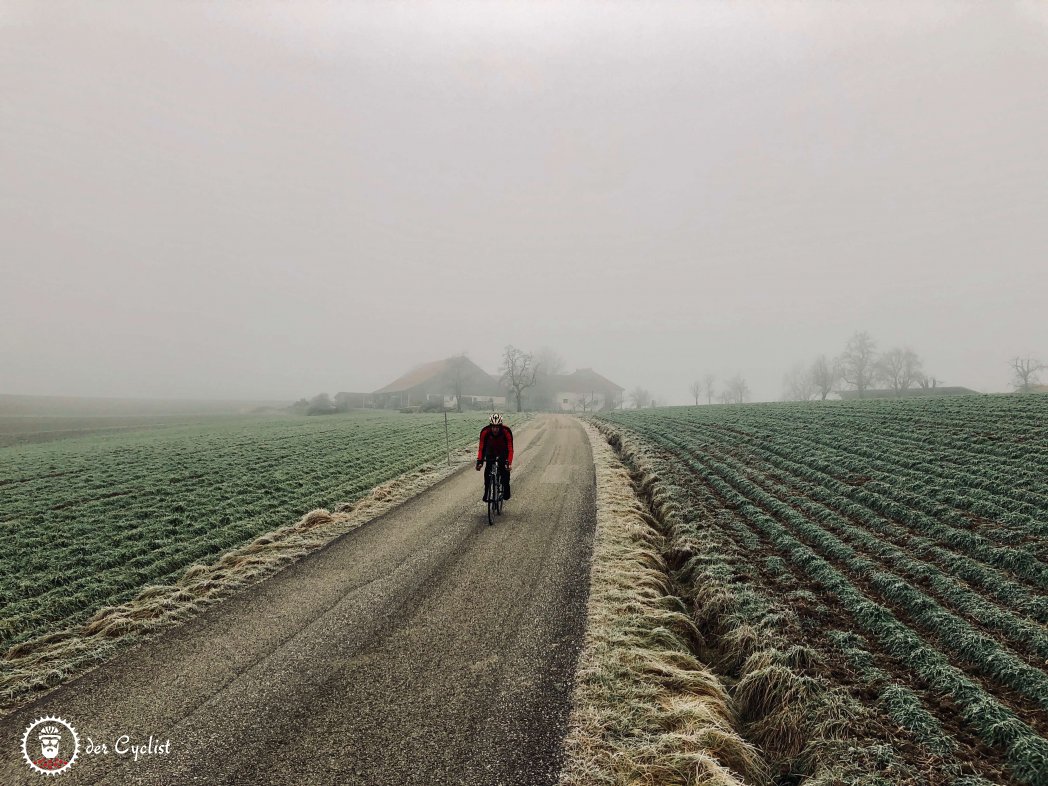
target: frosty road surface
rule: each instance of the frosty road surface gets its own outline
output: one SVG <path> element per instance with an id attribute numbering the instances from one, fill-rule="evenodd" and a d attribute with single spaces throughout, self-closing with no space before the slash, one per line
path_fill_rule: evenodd
<path id="1" fill-rule="evenodd" d="M 591 451 L 583 429 L 572 417 L 547 415 L 521 428 L 513 471 L 513 496 L 495 527 L 487 526 L 480 474 L 471 465 L 408 502 L 184 624 L 138 646 L 0 721 L 0 784 L 37 784 L 46 779 L 23 764 L 19 744 L 27 723 L 45 714 L 69 720 L 81 735 L 80 757 L 60 778 L 63 784 L 397 784 L 545 784 L 556 779 L 576 659 L 582 641 L 594 520 L 594 474 Z M 171 739 L 170 755 L 115 756 L 113 741 L 126 733 L 134 744 Z M 87 738 L 110 747 L 106 755 L 84 753 Z"/>

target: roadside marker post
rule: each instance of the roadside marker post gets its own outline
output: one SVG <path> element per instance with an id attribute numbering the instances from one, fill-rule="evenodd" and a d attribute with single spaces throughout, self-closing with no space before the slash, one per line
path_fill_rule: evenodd
<path id="1" fill-rule="evenodd" d="M 450 459 L 450 445 L 448 429 L 448 422 L 447 411 L 445 408 L 444 415 L 445 435 L 446 439 L 447 459 L 447 466 L 450 467 L 451 466 Z"/>

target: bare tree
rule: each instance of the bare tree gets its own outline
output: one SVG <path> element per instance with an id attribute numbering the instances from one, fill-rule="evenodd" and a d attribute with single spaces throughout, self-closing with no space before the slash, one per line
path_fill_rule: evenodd
<path id="1" fill-rule="evenodd" d="M 713 396 L 714 398 L 716 377 L 713 373 L 707 373 L 703 379 L 703 383 L 708 405 L 712 404 Z"/>
<path id="2" fill-rule="evenodd" d="M 926 378 L 923 366 L 923 361 L 912 349 L 904 348 L 904 359 L 903 374 L 901 380 L 906 389 L 920 384 L 921 380 Z"/>
<path id="3" fill-rule="evenodd" d="M 535 362 L 536 368 L 541 369 L 541 374 L 552 375 L 556 375 L 562 373 L 565 365 L 563 357 L 551 347 L 544 346 L 535 353 Z"/>
<path id="4" fill-rule="evenodd" d="M 922 372 L 922 373 L 918 375 L 916 382 L 919 387 L 926 390 L 936 388 L 939 380 L 933 376 L 928 375 Z"/>
<path id="5" fill-rule="evenodd" d="M 746 381 L 741 374 L 737 374 L 726 383 L 725 392 L 728 399 L 728 403 L 735 403 L 739 404 L 743 403 L 748 399 L 750 392 Z"/>
<path id="6" fill-rule="evenodd" d="M 695 401 L 695 405 L 698 406 L 700 396 L 703 391 L 703 386 L 700 381 L 696 380 L 690 386 L 689 390 Z"/>
<path id="7" fill-rule="evenodd" d="M 849 385 L 857 391 L 859 398 L 864 398 L 866 391 L 873 384 L 876 345 L 871 336 L 865 332 L 857 332 L 848 341 L 844 352 L 840 359 L 841 377 L 845 383 Z"/>
<path id="8" fill-rule="evenodd" d="M 816 388 L 809 370 L 803 363 L 798 363 L 784 376 L 783 385 L 783 401 L 808 401 L 816 392 Z"/>
<path id="9" fill-rule="evenodd" d="M 582 411 L 585 413 L 592 409 L 595 405 L 597 401 L 597 395 L 593 392 L 580 394 L 577 399 L 576 404 L 577 407 L 581 407 Z"/>
<path id="10" fill-rule="evenodd" d="M 529 394 L 529 401 L 532 408 L 555 410 L 559 408 L 555 400 L 558 384 L 557 376 L 563 373 L 565 365 L 563 357 L 559 353 L 549 346 L 542 346 L 534 355 L 534 363 L 536 370 L 536 375 L 534 387 Z"/>
<path id="11" fill-rule="evenodd" d="M 819 396 L 821 400 L 826 400 L 827 396 L 833 391 L 841 377 L 839 364 L 836 359 L 830 360 L 824 354 L 816 358 L 809 371 L 811 381 L 815 394 Z"/>
<path id="12" fill-rule="evenodd" d="M 897 347 L 882 354 L 875 364 L 876 375 L 897 395 L 908 389 L 918 382 L 923 374 L 921 358 L 911 349 Z"/>
<path id="13" fill-rule="evenodd" d="M 462 353 L 450 359 L 448 374 L 448 387 L 451 394 L 455 397 L 456 405 L 456 412 L 462 412 L 461 403 L 462 397 L 467 380 L 468 363 L 466 353 Z"/>
<path id="14" fill-rule="evenodd" d="M 719 403 L 724 404 L 729 404 L 733 403 L 732 394 L 726 389 L 719 392 L 718 399 Z"/>
<path id="15" fill-rule="evenodd" d="M 628 399 L 635 409 L 639 409 L 649 406 L 651 401 L 651 394 L 644 387 L 638 386 L 629 391 Z"/>
<path id="16" fill-rule="evenodd" d="M 507 345 L 504 351 L 501 369 L 503 373 L 502 378 L 503 385 L 512 392 L 515 398 L 518 413 L 522 411 L 522 400 L 523 392 L 535 384 L 537 368 L 532 355 L 510 345 Z"/>
<path id="17" fill-rule="evenodd" d="M 1039 360 L 1028 356 L 1024 357 L 1015 356 L 1010 362 L 1013 372 L 1013 386 L 1018 393 L 1028 393 L 1033 385 L 1039 381 L 1038 373 L 1047 367 Z"/>

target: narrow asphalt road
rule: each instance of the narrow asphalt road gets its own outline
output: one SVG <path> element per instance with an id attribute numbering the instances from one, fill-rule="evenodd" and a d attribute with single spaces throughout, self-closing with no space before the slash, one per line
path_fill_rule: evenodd
<path id="1" fill-rule="evenodd" d="M 60 777 L 63 784 L 325 784 L 381 786 L 457 784 L 538 786 L 556 781 L 576 660 L 582 642 L 594 521 L 594 471 L 588 439 L 579 424 L 568 416 L 543 416 L 520 431 L 513 474 L 513 495 L 502 518 L 489 528 L 480 499 L 482 476 L 468 467 L 410 501 L 185 624 L 143 644 L 0 721 L 0 784 L 46 783 L 21 760 L 20 741 L 27 723 L 43 715 L 61 716 L 77 728 L 82 742 L 79 760 Z M 171 740 L 169 754 L 116 755 L 113 742 L 127 734 L 132 744 Z M 109 746 L 106 754 L 84 752 L 86 739 Z"/>

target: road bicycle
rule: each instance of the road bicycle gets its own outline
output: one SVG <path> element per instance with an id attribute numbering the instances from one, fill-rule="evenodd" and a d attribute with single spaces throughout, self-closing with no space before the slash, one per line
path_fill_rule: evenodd
<path id="1" fill-rule="evenodd" d="M 502 484 L 499 477 L 500 460 L 493 460 L 488 463 L 487 476 L 488 497 L 487 508 L 488 524 L 493 525 L 496 516 L 501 515 L 504 502 Z"/>

